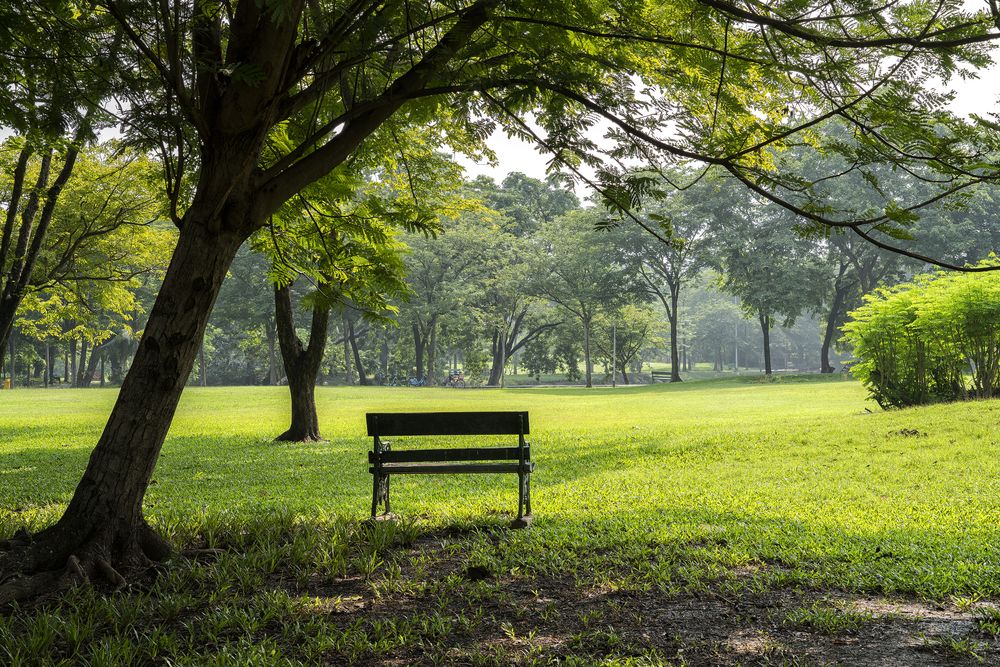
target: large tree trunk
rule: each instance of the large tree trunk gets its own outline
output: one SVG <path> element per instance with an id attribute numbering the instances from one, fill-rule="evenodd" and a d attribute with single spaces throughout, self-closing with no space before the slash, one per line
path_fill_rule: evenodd
<path id="1" fill-rule="evenodd" d="M 121 579 L 114 569 L 142 568 L 169 553 L 169 546 L 148 527 L 142 514 L 142 500 L 185 383 L 192 369 L 213 304 L 231 262 L 245 234 L 207 230 L 204 222 L 189 215 L 145 328 L 139 348 L 102 435 L 64 515 L 58 523 L 36 535 L 31 541 L 0 556 L 0 581 L 12 570 L 28 574 L 0 587 L 0 604 L 55 586 L 62 576 Z"/>
<path id="2" fill-rule="evenodd" d="M 765 370 L 766 376 L 770 377 L 772 373 L 771 351 L 770 344 L 770 333 L 771 323 L 769 315 L 759 314 L 759 320 L 762 331 L 763 339 L 763 350 Z"/>
<path id="3" fill-rule="evenodd" d="M 293 311 L 289 286 L 275 287 L 275 317 L 277 333 L 291 398 L 291 426 L 275 440 L 302 442 L 322 440 L 319 428 L 314 392 L 326 342 L 330 308 L 319 306 L 313 308 L 309 342 L 304 346 L 295 331 Z"/>

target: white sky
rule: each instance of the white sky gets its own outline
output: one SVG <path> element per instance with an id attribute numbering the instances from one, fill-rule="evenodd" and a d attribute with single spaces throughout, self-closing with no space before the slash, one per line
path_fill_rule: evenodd
<path id="1" fill-rule="evenodd" d="M 515 138 L 510 138 L 498 129 L 487 141 L 498 157 L 495 166 L 484 162 L 475 162 L 463 156 L 457 156 L 457 160 L 466 170 L 468 177 L 487 175 L 499 182 L 511 172 L 519 172 L 538 179 L 545 179 L 548 155 L 538 152 L 534 145 Z M 978 79 L 963 80 L 955 79 L 947 86 L 956 92 L 956 96 L 950 107 L 954 112 L 964 115 L 975 113 L 984 116 L 992 112 L 1000 112 L 1000 61 L 992 67 L 981 72 Z M 577 194 L 582 198 L 590 194 L 588 185 L 578 185 Z M 602 126 L 590 136 L 596 141 L 600 140 L 606 126 Z M 590 170 L 582 170 L 588 177 L 592 175 Z"/>

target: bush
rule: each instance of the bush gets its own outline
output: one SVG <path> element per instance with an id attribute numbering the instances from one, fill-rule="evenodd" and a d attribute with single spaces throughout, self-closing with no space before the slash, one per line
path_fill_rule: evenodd
<path id="1" fill-rule="evenodd" d="M 1000 273 L 940 273 L 918 276 L 913 282 L 878 290 L 865 296 L 864 304 L 850 314 L 851 320 L 844 327 L 844 341 L 852 345 L 857 361 L 851 371 L 869 390 L 872 396 L 883 408 L 911 406 L 933 402 L 1000 396 Z M 997 257 L 991 256 L 988 265 L 997 265 Z"/>

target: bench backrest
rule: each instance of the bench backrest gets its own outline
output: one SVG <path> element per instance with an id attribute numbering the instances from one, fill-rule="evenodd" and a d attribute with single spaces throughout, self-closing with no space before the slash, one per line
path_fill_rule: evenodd
<path id="1" fill-rule="evenodd" d="M 529 433 L 528 411 L 515 412 L 435 412 L 413 413 L 366 413 L 368 436 L 378 437 L 393 436 L 447 435 L 524 435 Z"/>

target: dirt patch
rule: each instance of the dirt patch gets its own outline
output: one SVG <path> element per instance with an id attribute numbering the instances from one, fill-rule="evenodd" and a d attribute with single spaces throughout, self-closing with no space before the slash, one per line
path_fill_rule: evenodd
<path id="1" fill-rule="evenodd" d="M 446 598 L 406 598 L 354 599 L 331 610 L 327 622 L 343 626 L 357 621 L 382 628 L 387 620 L 403 623 L 413 622 L 432 607 L 448 619 L 476 617 L 478 622 L 455 628 L 427 643 L 434 651 L 403 648 L 374 655 L 358 664 L 382 665 L 395 664 L 555 664 L 572 657 L 595 663 L 610 659 L 635 659 L 643 664 L 719 665 L 844 665 L 854 667 L 931 667 L 941 665 L 1000 665 L 1000 647 L 992 636 L 978 630 L 973 612 L 909 599 L 893 599 L 834 591 L 755 590 L 743 586 L 738 594 L 721 586 L 681 595 L 606 587 L 581 587 L 577 582 L 559 578 L 493 577 L 483 580 L 478 577 L 463 577 L 463 583 Z M 467 571 L 461 560 L 449 555 L 441 568 L 424 569 L 442 577 Z M 768 565 L 757 565 L 732 574 L 751 578 Z M 426 559 L 430 545 L 425 542 L 415 549 Z M 338 656 L 330 655 L 331 664 L 337 663 Z"/>

